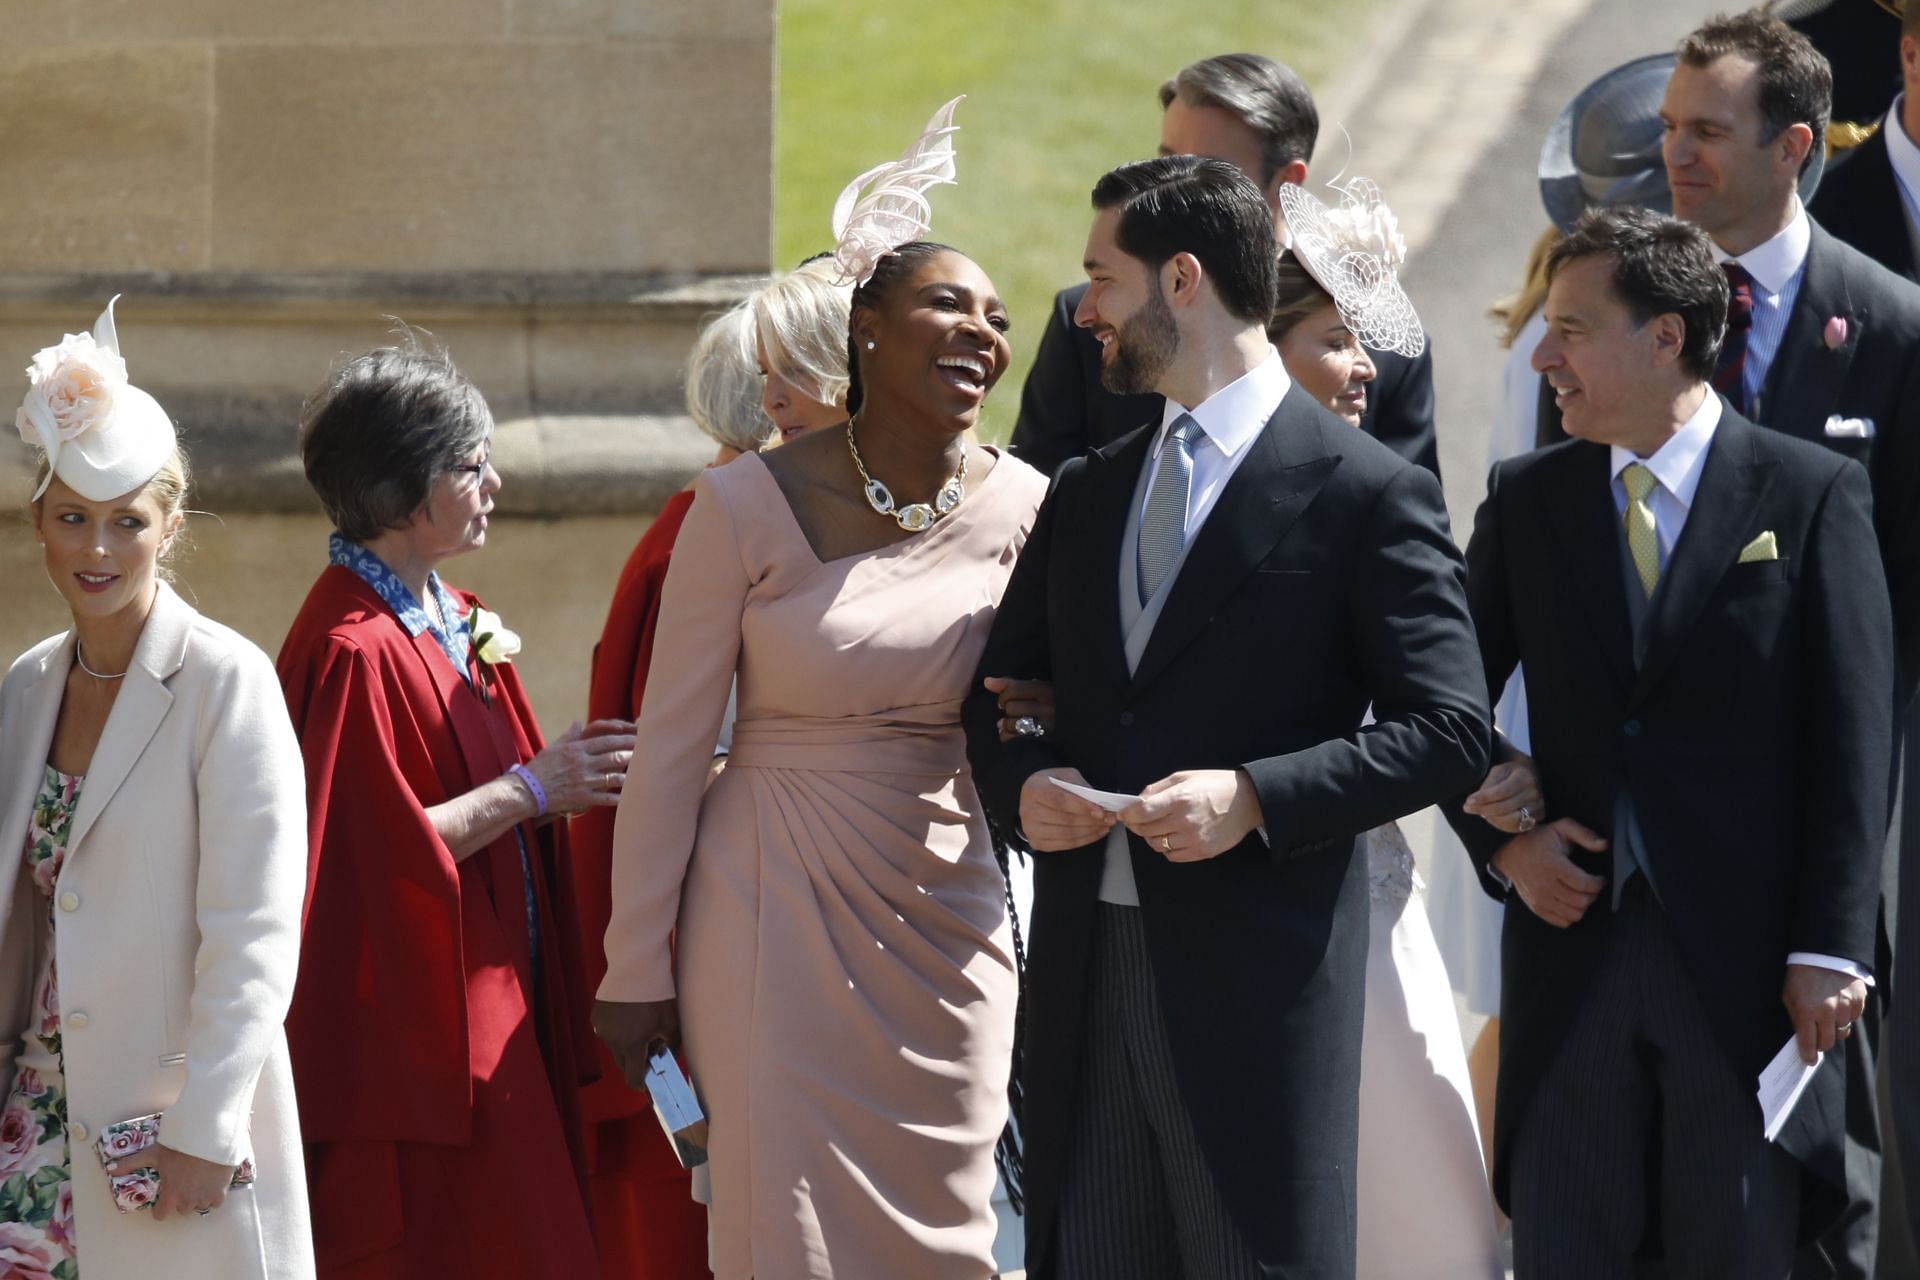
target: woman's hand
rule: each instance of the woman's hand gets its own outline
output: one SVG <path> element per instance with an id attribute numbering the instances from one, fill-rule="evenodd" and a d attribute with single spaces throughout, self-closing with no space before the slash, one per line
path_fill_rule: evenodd
<path id="1" fill-rule="evenodd" d="M 990 676 L 983 679 L 984 688 L 997 694 L 1001 717 L 998 723 L 999 739 L 1004 742 L 1023 737 L 1038 737 L 1053 732 L 1056 727 L 1056 711 L 1053 685 L 1049 681 Z M 1023 735 L 1016 726 L 1024 718 L 1030 719 L 1041 732 L 1035 734 L 1031 728 Z"/>
<path id="2" fill-rule="evenodd" d="M 1508 761 L 1494 766 L 1478 789 L 1462 805 L 1465 812 L 1479 817 L 1497 829 L 1510 835 L 1526 833 L 1545 820 L 1544 799 L 1533 760 L 1522 753 Z"/>
<path id="3" fill-rule="evenodd" d="M 583 727 L 576 723 L 526 764 L 545 790 L 549 814 L 570 813 L 617 803 L 636 741 L 633 722 L 612 719 L 595 721 Z"/>
<path id="4" fill-rule="evenodd" d="M 644 1090 L 650 1059 L 657 1048 L 675 1048 L 680 1037 L 676 999 L 653 1002 L 615 1002 L 596 1000 L 592 1008 L 591 1023 L 596 1034 L 610 1051 L 630 1087 Z"/>
<path id="5" fill-rule="evenodd" d="M 155 1220 L 163 1220 L 175 1214 L 190 1211 L 205 1213 L 220 1206 L 225 1201 L 236 1167 L 204 1160 L 157 1143 L 143 1151 L 104 1166 L 109 1176 L 151 1166 L 158 1174 L 159 1190 L 150 1210 Z"/>

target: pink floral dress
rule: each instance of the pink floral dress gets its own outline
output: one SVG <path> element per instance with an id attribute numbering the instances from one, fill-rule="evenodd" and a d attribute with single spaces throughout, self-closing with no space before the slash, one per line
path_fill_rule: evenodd
<path id="1" fill-rule="evenodd" d="M 35 886 L 46 901 L 47 928 L 42 937 L 39 979 L 33 1009 L 38 1018 L 22 1038 L 12 1090 L 0 1115 L 0 1277 L 29 1277 L 35 1280 L 77 1280 L 71 1177 L 53 939 L 53 891 L 66 854 L 82 778 L 64 774 L 49 766 L 32 814 L 24 858 Z"/>

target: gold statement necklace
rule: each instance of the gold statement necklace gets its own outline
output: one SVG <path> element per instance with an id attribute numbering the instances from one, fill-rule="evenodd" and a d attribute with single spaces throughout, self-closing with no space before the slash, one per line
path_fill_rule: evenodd
<path id="1" fill-rule="evenodd" d="M 968 459 L 964 444 L 959 469 L 939 489 L 931 503 L 912 503 L 900 509 L 886 484 L 870 476 L 858 449 L 852 421 L 847 426 L 847 443 L 854 463 L 863 481 L 866 498 L 875 513 L 892 518 L 904 530 L 915 533 L 924 531 L 956 509 L 965 497 L 964 483 L 968 470 Z"/>

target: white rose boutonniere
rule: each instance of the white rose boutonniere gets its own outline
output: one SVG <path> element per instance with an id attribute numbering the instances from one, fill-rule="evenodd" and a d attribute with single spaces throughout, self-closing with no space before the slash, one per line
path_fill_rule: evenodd
<path id="1" fill-rule="evenodd" d="M 498 615 L 477 605 L 468 615 L 467 622 L 471 641 L 480 660 L 490 666 L 509 661 L 522 650 L 522 640 L 516 633 L 506 628 Z"/>

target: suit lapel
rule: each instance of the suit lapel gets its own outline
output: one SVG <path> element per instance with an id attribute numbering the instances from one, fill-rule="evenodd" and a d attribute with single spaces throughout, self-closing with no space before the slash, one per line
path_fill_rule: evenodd
<path id="1" fill-rule="evenodd" d="M 1827 419 L 1836 412 L 1860 334 L 1869 317 L 1864 310 L 1856 308 L 1847 285 L 1842 258 L 1832 237 L 1814 222 L 1803 278 L 1779 348 L 1768 372 L 1756 418 L 1769 427 L 1821 444 Z M 1835 350 L 1826 346 L 1826 325 L 1834 316 L 1847 320 L 1848 338 Z"/>
<path id="2" fill-rule="evenodd" d="M 1862 144 L 1848 165 L 1859 169 L 1853 190 L 1870 193 L 1872 198 L 1860 200 L 1858 208 L 1850 211 L 1861 230 L 1861 239 L 1871 246 L 1868 254 L 1896 273 L 1910 279 L 1915 279 L 1914 250 L 1907 223 L 1904 202 L 1892 164 L 1886 132 L 1886 127 L 1898 127 L 1897 122 L 1890 121 L 1873 138 Z"/>
<path id="3" fill-rule="evenodd" d="M 1563 577 L 1588 614 L 1590 625 L 1623 692 L 1632 688 L 1634 681 L 1632 626 L 1619 551 L 1619 538 L 1612 498 L 1608 448 L 1589 442 L 1565 450 L 1546 487 L 1547 518 L 1558 547 L 1555 559 L 1570 569 Z"/>
<path id="4" fill-rule="evenodd" d="M 32 683 L 22 692 L 21 704 L 23 719 L 6 724 L 8 736 L 17 748 L 8 754 L 20 764 L 9 781 L 10 789 L 0 801 L 0 835 L 6 842 L 2 847 L 16 851 L 12 862 L 4 865 L 17 870 L 21 861 L 18 854 L 27 836 L 32 806 L 45 779 L 45 771 L 74 650 L 72 634 L 45 656 Z M 22 877 L 10 870 L 0 873 L 0 922 L 9 919 L 12 896 Z"/>
<path id="5" fill-rule="evenodd" d="M 69 859 L 79 855 L 87 833 L 130 774 L 174 701 L 165 682 L 180 670 L 195 613 L 162 582 L 122 686 L 116 697 L 83 782 L 68 843 Z"/>
<path id="6" fill-rule="evenodd" d="M 1113 687 L 1124 687 L 1128 680 L 1120 598 L 1119 566 L 1133 498 L 1157 428 L 1156 422 L 1088 455 L 1085 517 L 1080 523 L 1080 536 L 1087 539 L 1087 555 L 1062 562 L 1086 567 L 1079 575 L 1078 583 L 1095 658 L 1103 665 L 1103 676 Z"/>
<path id="7" fill-rule="evenodd" d="M 1317 416 L 1318 408 L 1297 385 L 1290 389 L 1225 486 L 1186 555 L 1130 684 L 1131 693 L 1146 687 L 1212 620 L 1219 604 L 1231 595 L 1281 540 L 1339 464 L 1340 455 L 1328 451 Z"/>
<path id="8" fill-rule="evenodd" d="M 1637 706 L 1660 680 L 1722 578 L 1737 561 L 1741 549 L 1752 533 L 1753 518 L 1775 475 L 1776 463 L 1756 457 L 1750 433 L 1755 429 L 1728 409 L 1717 427 L 1685 525 L 1649 606 L 1643 658 L 1628 706 Z"/>

